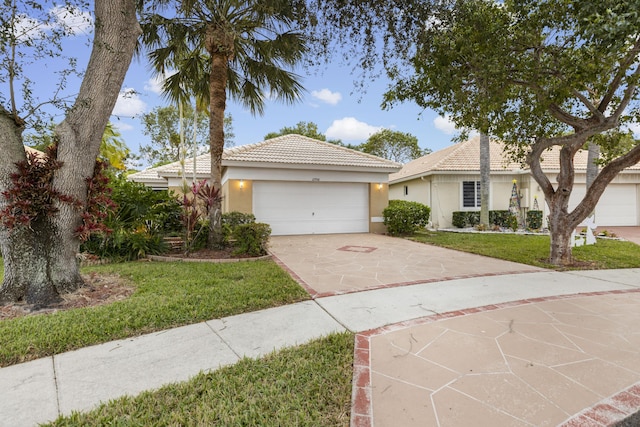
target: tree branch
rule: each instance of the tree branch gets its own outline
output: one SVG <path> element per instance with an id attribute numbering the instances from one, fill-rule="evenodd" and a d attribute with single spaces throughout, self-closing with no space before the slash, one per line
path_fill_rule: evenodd
<path id="1" fill-rule="evenodd" d="M 637 60 L 638 55 L 640 52 L 640 37 L 638 37 L 635 42 L 632 48 L 627 54 L 624 60 L 620 62 L 619 71 L 612 81 L 607 92 L 597 108 L 603 113 L 608 107 L 615 94 L 626 74 L 626 70 Z M 634 74 L 637 75 L 637 69 Z"/>

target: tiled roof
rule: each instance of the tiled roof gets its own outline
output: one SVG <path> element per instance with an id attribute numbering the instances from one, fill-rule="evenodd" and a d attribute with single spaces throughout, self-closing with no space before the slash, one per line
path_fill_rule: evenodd
<path id="1" fill-rule="evenodd" d="M 387 169 L 391 172 L 400 168 L 400 164 L 378 157 L 337 145 L 294 134 L 289 134 L 254 144 L 245 145 L 225 150 L 222 161 L 233 162 L 245 162 L 291 164 L 321 165 L 326 166 L 351 166 L 369 168 L 378 168 Z"/>
<path id="2" fill-rule="evenodd" d="M 290 134 L 267 140 L 262 142 L 225 149 L 223 154 L 222 161 L 223 166 L 243 164 L 248 166 L 269 164 L 323 166 L 333 166 L 337 168 L 347 168 L 352 167 L 366 169 L 376 169 L 380 171 L 392 172 L 400 170 L 401 164 L 344 147 L 295 134 Z M 141 182 L 158 182 L 163 181 L 165 176 L 176 176 L 180 170 L 180 162 L 174 162 L 160 167 L 148 169 L 128 176 L 130 180 Z M 196 157 L 196 174 L 200 176 L 210 173 L 210 153 Z M 193 158 L 185 160 L 185 169 L 187 176 L 191 176 L 193 169 Z"/>
<path id="3" fill-rule="evenodd" d="M 480 149 L 479 136 L 463 142 L 455 144 L 412 161 L 404 165 L 399 172 L 391 174 L 389 179 L 391 183 L 440 172 L 479 172 Z M 499 141 L 491 139 L 490 144 L 490 168 L 492 172 L 509 171 L 524 169 L 525 166 L 508 158 L 504 151 L 503 145 Z M 559 147 L 555 146 L 543 154 L 542 169 L 550 172 L 559 170 Z M 580 150 L 574 158 L 575 170 L 586 170 L 588 154 L 586 150 Z M 635 165 L 628 169 L 640 169 L 640 165 Z"/>

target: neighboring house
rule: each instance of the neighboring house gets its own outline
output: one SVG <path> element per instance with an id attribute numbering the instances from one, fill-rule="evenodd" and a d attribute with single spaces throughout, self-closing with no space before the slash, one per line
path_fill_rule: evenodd
<path id="1" fill-rule="evenodd" d="M 421 202 L 431 207 L 431 225 L 436 228 L 448 228 L 452 226 L 452 215 L 453 211 L 480 210 L 479 179 L 479 136 L 464 142 L 458 143 L 405 164 L 399 172 L 391 174 L 389 178 L 389 198 Z M 524 212 L 533 208 L 535 198 L 546 219 L 548 212 L 543 193 L 529 171 L 520 164 L 509 160 L 503 151 L 503 146 L 492 139 L 490 148 L 491 164 L 490 210 L 508 210 L 514 179 L 521 196 L 521 207 Z M 595 211 L 595 221 L 598 226 L 640 226 L 640 166 L 636 165 L 621 172 L 610 184 L 600 199 Z M 570 211 L 576 206 L 586 193 L 587 150 L 580 150 L 575 157 L 575 183 L 569 206 Z M 555 178 L 559 171 L 559 150 L 554 149 L 545 153 L 542 167 L 552 183 L 557 183 Z"/>
<path id="2" fill-rule="evenodd" d="M 270 224 L 274 235 L 347 233 L 366 232 L 381 233 L 385 231 L 381 213 L 388 203 L 388 174 L 401 170 L 400 164 L 364 153 L 299 135 L 291 134 L 258 143 L 225 149 L 222 160 L 223 212 L 237 211 L 254 214 L 257 221 Z M 170 164 L 129 175 L 128 179 L 144 184 L 155 189 L 171 189 L 180 193 L 181 182 L 179 162 Z M 210 154 L 205 154 L 196 158 L 196 174 L 198 181 L 210 177 Z M 193 174 L 193 159 L 188 159 L 185 165 L 186 175 L 189 183 Z"/>

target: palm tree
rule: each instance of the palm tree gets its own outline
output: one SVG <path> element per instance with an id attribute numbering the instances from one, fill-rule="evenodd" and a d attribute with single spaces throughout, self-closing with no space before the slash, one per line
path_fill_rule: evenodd
<path id="1" fill-rule="evenodd" d="M 301 33 L 291 29 L 297 20 L 296 8 L 290 0 L 276 0 L 267 2 L 256 0 L 187 0 L 176 3 L 175 18 L 165 18 L 157 14 L 150 17 L 144 24 L 150 31 L 145 31 L 144 43 L 152 49 L 149 57 L 156 71 L 161 72 L 172 65 L 178 71 L 166 80 L 165 89 L 174 94 L 182 94 L 187 90 L 208 100 L 210 116 L 211 185 L 215 188 L 221 188 L 221 162 L 224 145 L 224 116 L 226 107 L 227 95 L 246 106 L 254 114 L 262 114 L 266 97 L 291 103 L 299 99 L 303 88 L 299 82 L 299 76 L 288 70 L 298 64 L 306 51 L 306 43 Z M 211 208 L 208 247 L 218 247 L 222 245 L 221 200 Z"/>
<path id="2" fill-rule="evenodd" d="M 480 224 L 485 226 L 489 226 L 489 211 L 490 189 L 490 142 L 488 134 L 481 132 L 480 135 L 480 173 L 481 177 L 480 186 L 481 197 Z"/>

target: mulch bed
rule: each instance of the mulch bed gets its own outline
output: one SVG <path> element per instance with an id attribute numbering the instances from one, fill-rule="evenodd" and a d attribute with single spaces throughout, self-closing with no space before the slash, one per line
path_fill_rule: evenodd
<path id="1" fill-rule="evenodd" d="M 81 288 L 76 291 L 62 296 L 62 301 L 54 305 L 40 309 L 36 309 L 33 305 L 22 302 L 12 303 L 0 305 L 0 321 L 8 319 L 31 315 L 53 313 L 60 311 L 77 308 L 98 306 L 126 299 L 134 292 L 134 288 L 123 278 L 115 274 L 94 274 L 82 275 L 87 285 Z"/>

